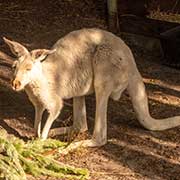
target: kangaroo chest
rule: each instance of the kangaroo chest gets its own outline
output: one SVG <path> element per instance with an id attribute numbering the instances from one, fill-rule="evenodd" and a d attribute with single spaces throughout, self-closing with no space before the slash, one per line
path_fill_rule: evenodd
<path id="1" fill-rule="evenodd" d="M 39 104 L 45 106 L 45 107 L 48 106 L 49 103 L 47 102 L 50 101 L 50 95 L 49 95 L 47 87 L 43 87 L 35 83 L 30 83 L 30 85 L 29 83 L 25 89 L 26 92 L 29 98 L 33 105 L 35 105 Z"/>

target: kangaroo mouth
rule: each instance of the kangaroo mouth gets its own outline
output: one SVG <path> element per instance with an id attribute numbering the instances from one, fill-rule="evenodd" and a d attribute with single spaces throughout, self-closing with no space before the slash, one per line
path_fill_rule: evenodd
<path id="1" fill-rule="evenodd" d="M 25 88 L 19 87 L 12 87 L 13 89 L 14 90 L 18 92 L 23 90 Z"/>

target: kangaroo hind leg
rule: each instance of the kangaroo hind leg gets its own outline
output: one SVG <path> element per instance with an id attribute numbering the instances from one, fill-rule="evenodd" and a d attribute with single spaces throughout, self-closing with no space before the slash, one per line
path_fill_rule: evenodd
<path id="1" fill-rule="evenodd" d="M 79 147 L 95 147 L 104 145 L 107 141 L 107 108 L 109 96 L 111 93 L 111 86 L 110 86 L 106 88 L 100 85 L 99 84 L 96 88 L 95 86 L 96 104 L 96 108 L 95 123 L 94 128 L 93 135 L 92 139 L 84 140 L 76 142 L 72 142 L 63 152 L 65 154 L 69 153 L 68 152 L 73 150 Z"/>
<path id="2" fill-rule="evenodd" d="M 55 128 L 50 130 L 50 135 L 51 137 L 56 135 L 69 134 L 73 133 L 74 132 L 83 132 L 87 130 L 88 130 L 86 115 L 86 111 L 85 98 L 84 96 L 80 97 L 74 97 L 73 100 L 73 125 L 69 127 L 65 127 Z"/>
<path id="3" fill-rule="evenodd" d="M 127 87 L 128 83 L 124 83 L 122 84 L 119 86 L 117 86 L 119 87 L 112 91 L 112 93 L 110 95 L 110 96 L 113 100 L 118 101 L 120 99 L 121 95 L 123 92 Z"/>

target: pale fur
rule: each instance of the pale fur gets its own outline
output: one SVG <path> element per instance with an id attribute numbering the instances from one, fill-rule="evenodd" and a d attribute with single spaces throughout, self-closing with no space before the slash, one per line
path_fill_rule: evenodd
<path id="1" fill-rule="evenodd" d="M 131 51 L 127 45 L 118 37 L 107 31 L 96 29 L 81 29 L 83 30 L 74 31 L 70 33 L 56 42 L 52 49 L 56 49 L 55 52 L 47 56 L 45 60 L 41 63 L 35 63 L 33 69 L 29 82 L 24 88 L 35 108 L 35 128 L 38 135 L 44 139 L 48 137 L 49 130 L 53 122 L 60 113 L 63 106 L 63 100 L 66 99 L 73 98 L 73 113 L 74 119 L 73 126 L 54 130 L 54 132 L 59 134 L 74 129 L 81 131 L 87 130 L 86 114 L 85 105 L 85 100 L 84 96 L 95 92 L 96 100 L 96 108 L 95 123 L 92 140 L 83 141 L 83 146 L 99 146 L 105 144 L 107 141 L 107 106 L 109 97 L 118 100 L 125 89 L 127 89 L 132 99 L 132 102 L 139 121 L 146 129 L 153 130 L 163 130 L 175 127 L 180 125 L 180 116 L 158 120 L 151 117 L 149 113 L 148 102 L 142 78 L 137 68 Z M 41 122 L 42 114 L 45 109 L 49 112 L 49 116 L 41 133 Z M 18 74 L 16 74 L 15 79 L 19 79 Z"/>

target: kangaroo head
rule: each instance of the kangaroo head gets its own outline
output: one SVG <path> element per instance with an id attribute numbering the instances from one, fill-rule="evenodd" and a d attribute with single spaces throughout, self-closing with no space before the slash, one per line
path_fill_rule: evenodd
<path id="1" fill-rule="evenodd" d="M 45 59 L 47 55 L 51 54 L 56 51 L 54 50 L 41 49 L 37 49 L 30 51 L 28 51 L 26 47 L 17 42 L 8 40 L 7 38 L 3 38 L 5 42 L 9 47 L 11 51 L 17 58 L 13 63 L 12 68 L 13 66 L 14 72 L 13 71 L 14 74 L 12 84 L 13 89 L 17 91 L 23 90 L 25 86 L 29 83 L 35 78 L 36 78 L 41 71 L 41 62 Z"/>

